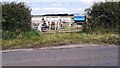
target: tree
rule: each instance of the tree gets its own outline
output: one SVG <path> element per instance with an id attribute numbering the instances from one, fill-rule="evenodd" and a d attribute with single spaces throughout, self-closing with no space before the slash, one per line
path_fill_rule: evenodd
<path id="1" fill-rule="evenodd" d="M 29 8 L 29 7 L 26 6 L 25 3 L 21 2 L 20 3 L 10 2 L 12 3 L 7 3 L 3 2 L 2 5 L 2 28 L 4 31 L 8 31 L 21 32 L 29 31 L 30 30 L 31 22 L 31 13 L 30 15 L 31 11 Z"/>
<path id="2" fill-rule="evenodd" d="M 99 3 L 95 3 L 93 4 L 91 9 L 93 10 L 89 11 L 88 9 L 84 10 L 87 11 L 90 15 L 91 17 L 89 21 L 90 21 L 90 27 L 92 27 L 92 30 L 95 31 L 99 29 L 104 29 L 108 31 L 116 31 L 118 29 L 118 25 L 120 16 L 119 11 L 120 13 L 120 5 L 119 7 L 120 2 L 101 2 Z"/>
<path id="3" fill-rule="evenodd" d="M 14 33 L 18 34 L 23 33 L 27 31 L 30 31 L 31 29 L 31 9 L 27 6 L 26 6 L 24 2 L 17 3 L 15 2 L 10 2 L 12 3 L 7 2 L 3 2 L 2 5 L 2 23 L 3 37 L 5 36 L 9 36 L 10 34 L 10 33 Z M 6 33 L 7 31 L 7 35 L 3 35 Z M 14 34 L 10 35 L 13 36 Z"/>

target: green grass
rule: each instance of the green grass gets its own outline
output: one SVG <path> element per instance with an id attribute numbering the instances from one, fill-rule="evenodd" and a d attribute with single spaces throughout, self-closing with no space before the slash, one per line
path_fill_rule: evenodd
<path id="1" fill-rule="evenodd" d="M 56 33 L 50 34 L 44 33 L 40 33 L 40 35 L 37 33 L 33 32 L 32 32 L 25 33 L 25 36 L 18 36 L 17 38 L 13 39 L 6 39 L 2 40 L 2 49 L 9 49 L 24 48 L 36 48 L 41 47 L 54 46 L 58 46 L 68 44 L 85 44 L 87 43 L 92 44 L 96 44 L 111 45 L 116 45 L 117 43 L 118 35 L 116 34 L 111 33 L 103 34 L 97 34 L 93 33 L 95 34 L 78 33 Z"/>

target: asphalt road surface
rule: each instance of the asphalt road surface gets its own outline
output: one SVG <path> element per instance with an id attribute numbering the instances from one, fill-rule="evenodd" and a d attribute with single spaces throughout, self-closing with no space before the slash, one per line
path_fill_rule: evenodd
<path id="1" fill-rule="evenodd" d="M 100 47 L 87 47 L 79 48 L 63 49 L 58 49 L 48 50 L 50 49 L 46 50 L 36 50 L 38 49 L 26 51 L 11 52 L 7 52 L 2 54 L 2 59 L 3 63 L 2 61 L 3 66 L 118 66 L 118 46 L 102 46 Z"/>

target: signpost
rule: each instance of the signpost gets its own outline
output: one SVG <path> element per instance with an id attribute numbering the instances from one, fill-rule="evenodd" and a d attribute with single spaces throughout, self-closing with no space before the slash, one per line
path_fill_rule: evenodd
<path id="1" fill-rule="evenodd" d="M 75 26 L 74 24 L 74 30 L 81 31 L 83 30 L 84 25 L 86 21 L 86 19 L 85 15 L 75 14 L 74 15 L 73 19 L 74 17 L 74 22 Z"/>

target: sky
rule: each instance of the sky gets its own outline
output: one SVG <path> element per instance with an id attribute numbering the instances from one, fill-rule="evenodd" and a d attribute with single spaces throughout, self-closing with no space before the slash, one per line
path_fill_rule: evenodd
<path id="1" fill-rule="evenodd" d="M 3 1 L 10 2 L 14 1 L 19 2 L 26 2 L 26 5 L 30 7 L 32 9 L 31 14 L 33 15 L 37 15 L 52 14 L 62 14 L 66 13 L 71 14 L 75 13 L 84 14 L 84 10 L 87 8 L 88 8 L 95 2 L 104 2 L 104 0 L 0 0 Z"/>

